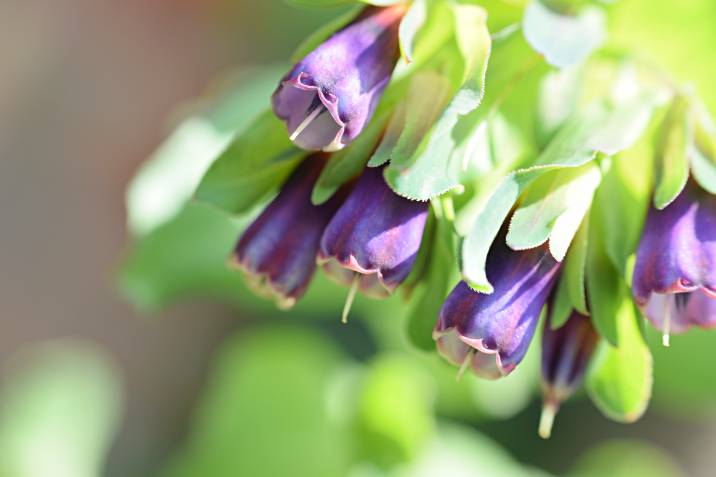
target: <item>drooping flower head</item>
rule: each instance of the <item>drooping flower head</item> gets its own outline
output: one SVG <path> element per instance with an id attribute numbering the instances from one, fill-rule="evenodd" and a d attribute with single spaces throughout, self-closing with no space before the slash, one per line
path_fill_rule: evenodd
<path id="1" fill-rule="evenodd" d="M 650 208 L 641 240 L 638 248 L 633 278 L 633 292 L 636 303 L 655 327 L 664 333 L 664 344 L 668 345 L 668 333 L 681 333 L 693 326 L 707 328 L 716 326 L 716 197 L 704 191 L 690 181 L 677 198 L 662 210 Z"/>
<path id="2" fill-rule="evenodd" d="M 382 174 L 382 168 L 367 168 L 359 179 L 351 193 L 327 226 L 321 239 L 318 260 L 330 276 L 340 283 L 348 285 L 355 282 L 360 290 L 367 295 L 380 298 L 388 296 L 410 273 L 420 247 L 428 213 L 428 203 L 409 200 L 394 193 L 386 183 Z"/>
<path id="3" fill-rule="evenodd" d="M 552 424 L 556 413 L 561 403 L 567 399 L 580 384 L 595 349 L 599 336 L 592 324 L 590 318 L 573 311 L 566 323 L 556 330 L 552 329 L 551 314 L 545 321 L 542 337 L 542 353 L 541 366 L 543 399 L 544 403 L 539 432 L 541 437 L 546 438 L 550 436 Z"/>
<path id="4" fill-rule="evenodd" d="M 383 92 L 389 81 L 399 55 L 398 40 L 398 27 L 407 7 L 403 3 L 387 7 L 366 7 L 358 17 L 319 46 L 295 65 L 282 81 L 272 98 L 273 109 L 277 117 L 285 121 L 291 138 L 296 145 L 305 149 L 331 151 L 339 150 L 358 136 L 372 115 Z"/>
<path id="5" fill-rule="evenodd" d="M 478 376 L 493 379 L 508 375 L 524 357 L 534 334 L 540 313 L 555 283 L 560 266 L 545 246 L 523 251 L 513 251 L 507 247 L 503 236 L 495 241 L 490 250 L 487 261 L 487 272 L 495 291 L 489 295 L 475 292 L 464 282 L 460 282 L 452 291 L 443 305 L 433 335 L 440 354 L 451 363 L 462 367 L 461 372 L 468 364 Z"/>
<path id="6" fill-rule="evenodd" d="M 337 193 L 332 199 L 319 206 L 313 205 L 310 200 L 313 187 L 325 163 L 325 158 L 316 155 L 305 159 L 286 182 L 277 196 L 241 236 L 231 260 L 232 265 L 245 272 L 252 288 L 261 295 L 273 298 L 281 308 L 291 307 L 305 292 L 316 268 L 315 258 L 322 232 L 344 197 L 342 192 Z"/>

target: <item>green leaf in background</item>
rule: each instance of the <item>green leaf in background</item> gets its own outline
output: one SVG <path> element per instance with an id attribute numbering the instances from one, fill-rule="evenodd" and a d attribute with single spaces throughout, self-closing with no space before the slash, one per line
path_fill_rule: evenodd
<path id="1" fill-rule="evenodd" d="M 620 300 L 616 313 L 616 319 L 618 339 L 618 348 L 604 341 L 601 342 L 595 355 L 586 379 L 586 385 L 590 398 L 605 416 L 620 422 L 634 422 L 643 414 L 647 407 L 651 396 L 653 378 L 652 373 L 652 357 L 640 331 L 638 313 L 625 286 L 621 285 L 617 292 Z M 590 304 L 594 298 L 590 295 Z"/>
<path id="2" fill-rule="evenodd" d="M 613 477 L 687 477 L 684 473 L 676 464 L 665 449 L 660 448 L 651 443 L 634 440 L 611 440 L 587 451 L 580 457 L 567 475 L 571 477 L 602 477 L 606 476 Z"/>
<path id="3" fill-rule="evenodd" d="M 415 39 L 426 20 L 427 16 L 427 0 L 414 0 L 405 15 L 400 24 L 399 31 L 399 42 L 402 59 L 408 63 L 412 61 Z"/>
<path id="4" fill-rule="evenodd" d="M 109 358 L 92 344 L 79 341 L 64 340 L 44 343 L 27 349 L 11 361 L 12 366 L 0 392 L 0 475 L 11 477 L 98 477 L 104 474 L 104 467 L 110 445 L 118 428 L 121 409 L 122 391 L 117 371 Z"/>
<path id="5" fill-rule="evenodd" d="M 690 170 L 693 177 L 701 187 L 712 194 L 716 194 L 716 163 L 702 153 L 700 149 L 693 147 L 689 153 L 690 159 Z"/>
<path id="6" fill-rule="evenodd" d="M 581 166 L 593 160 L 598 152 L 613 154 L 631 146 L 640 137 L 647 125 L 654 107 L 653 97 L 640 97 L 635 100 L 616 105 L 608 106 L 600 102 L 594 103 L 581 114 L 575 116 L 564 125 L 536 161 L 534 166 L 513 172 L 506 177 L 487 202 L 483 210 L 477 217 L 461 248 L 462 275 L 468 284 L 477 291 L 491 294 L 493 289 L 484 270 L 488 251 L 514 204 L 529 184 L 547 172 L 556 169 Z"/>
<path id="7" fill-rule="evenodd" d="M 435 344 L 432 334 L 440 309 L 452 286 L 456 284 L 459 277 L 455 252 L 455 246 L 453 229 L 451 223 L 444 217 L 440 217 L 435 220 L 435 234 L 427 268 L 421 284 L 415 291 L 416 298 L 411 306 L 406 320 L 407 334 L 412 344 L 418 348 L 427 351 L 435 351 Z"/>
<path id="8" fill-rule="evenodd" d="M 416 361 L 407 356 L 384 354 L 369 364 L 369 370 L 362 383 L 358 403 L 357 419 L 359 440 L 362 454 L 380 467 L 387 468 L 401 463 L 410 462 L 418 458 L 433 434 L 435 425 L 433 413 L 434 400 L 436 391 L 435 383 Z"/>
<path id="9" fill-rule="evenodd" d="M 690 123 L 689 106 L 688 100 L 682 96 L 677 96 L 672 103 L 668 111 L 660 132 L 659 142 L 656 151 L 656 170 L 657 176 L 654 197 L 654 206 L 661 210 L 673 201 L 679 194 L 687 182 L 689 173 L 688 152 L 692 139 L 693 131 Z"/>
<path id="10" fill-rule="evenodd" d="M 532 47 L 545 57 L 546 61 L 552 65 L 561 68 L 579 63 L 586 59 L 590 53 L 600 46 L 604 42 L 606 31 L 606 22 L 603 12 L 600 8 L 592 7 L 583 8 L 577 14 L 562 14 L 551 10 L 540 0 L 532 0 L 526 8 L 522 24 L 525 36 Z"/>
<path id="11" fill-rule="evenodd" d="M 450 4 L 455 28 L 455 41 L 458 50 L 448 57 L 451 62 L 456 54 L 460 57 L 461 66 L 456 69 L 459 90 L 453 94 L 455 78 L 446 72 L 419 73 L 420 83 L 411 85 L 413 101 L 406 105 L 406 124 L 395 147 L 390 155 L 391 163 L 384 173 L 387 181 L 397 194 L 416 200 L 427 200 L 460 185 L 458 175 L 449 170 L 451 155 L 459 142 L 454 138 L 460 119 L 477 108 L 480 104 L 484 93 L 485 77 L 491 45 L 491 39 L 486 27 L 486 13 L 481 7 L 466 5 Z M 415 113 L 422 114 L 419 128 L 412 127 Z M 413 104 L 430 106 L 428 111 L 415 111 Z M 428 103 L 424 100 L 426 96 L 436 98 Z"/>
<path id="12" fill-rule="evenodd" d="M 606 233 L 604 224 L 599 213 L 592 213 L 590 217 L 588 247 L 586 261 L 585 281 L 590 314 L 593 323 L 599 334 L 615 347 L 619 338 L 618 311 L 621 307 L 624 299 L 623 290 L 626 286 L 623 278 L 608 258 L 605 246 L 604 239 Z M 595 201 L 594 206 L 597 211 L 602 205 L 600 201 Z"/>
<path id="13" fill-rule="evenodd" d="M 695 113 L 694 144 L 689 148 L 690 165 L 692 175 L 701 187 L 713 194 L 716 194 L 716 127 L 714 127 L 713 122 L 704 106 L 699 104 L 695 106 Z"/>
<path id="14" fill-rule="evenodd" d="M 547 473 L 521 465 L 514 460 L 507 452 L 485 436 L 469 428 L 441 422 L 437 435 L 423 454 L 414 464 L 400 468 L 389 475 L 393 477 L 431 477 L 447 475 L 454 477 L 482 476 L 497 477 L 549 477 Z"/>
<path id="15" fill-rule="evenodd" d="M 566 256 L 565 262 L 561 273 L 550 324 L 554 330 L 561 327 L 568 319 L 573 309 L 586 316 L 589 312 L 586 304 L 585 283 L 585 271 L 588 247 L 589 227 L 589 219 L 588 214 L 582 222 Z"/>
<path id="16" fill-rule="evenodd" d="M 540 91 L 538 101 L 538 113 L 539 119 L 536 124 L 538 138 L 542 147 L 546 146 L 560 128 L 575 112 L 578 102 L 583 74 L 581 68 L 575 66 L 549 72 L 540 83 Z"/>
<path id="17" fill-rule="evenodd" d="M 629 257 L 636 251 L 651 198 L 653 179 L 653 163 L 652 158 L 653 148 L 650 134 L 646 134 L 635 146 L 624 151 L 610 160 L 595 198 L 598 207 L 594 207 L 603 225 L 603 240 L 607 255 L 622 277 L 626 279 L 631 279 L 627 275 L 627 265 Z"/>
<path id="18" fill-rule="evenodd" d="M 301 159 L 305 156 L 306 152 L 294 146 L 290 141 L 283 122 L 276 118 L 272 111 L 268 110 L 260 116 L 238 136 L 233 141 L 211 166 L 202 179 L 196 192 L 197 199 L 220 208 L 230 213 L 245 213 L 255 206 L 256 202 L 264 198 L 282 183 Z"/>
<path id="19" fill-rule="evenodd" d="M 236 133 L 246 127 L 269 103 L 269 97 L 287 66 L 281 65 L 249 69 L 224 80 L 215 91 L 210 91 L 206 100 L 198 106 L 198 110 L 188 116 L 141 167 L 128 186 L 126 200 L 128 229 L 135 236 L 144 235 L 176 216 L 191 197 L 202 176 Z"/>
<path id="20" fill-rule="evenodd" d="M 231 219 L 222 212 L 203 204 L 190 203 L 174 220 L 159 227 L 136 243 L 126 256 L 118 275 L 118 286 L 125 297 L 136 306 L 146 309 L 156 309 L 190 294 L 206 294 L 236 299 L 238 291 L 243 289 L 243 278 L 241 274 L 228 269 L 226 261 L 244 223 Z"/>
<path id="21" fill-rule="evenodd" d="M 507 243 L 513 250 L 523 250 L 537 247 L 549 240 L 550 251 L 556 260 L 562 261 L 570 244 L 591 204 L 593 194 L 602 176 L 599 169 L 595 164 L 585 164 L 584 166 L 553 171 L 546 173 L 534 181 L 527 189 L 521 199 L 519 208 L 513 214 L 507 236 Z"/>
<path id="22" fill-rule="evenodd" d="M 331 477 L 347 474 L 351 448 L 344 408 L 351 403 L 332 403 L 332 397 L 336 377 L 350 372 L 346 360 L 333 342 L 304 328 L 288 328 L 270 327 L 231 339 L 220 350 L 216 364 L 194 416 L 192 433 L 178 454 L 163 474 L 167 477 L 195 476 L 222 477 L 230 475 L 254 477 L 288 475 L 296 477 Z"/>

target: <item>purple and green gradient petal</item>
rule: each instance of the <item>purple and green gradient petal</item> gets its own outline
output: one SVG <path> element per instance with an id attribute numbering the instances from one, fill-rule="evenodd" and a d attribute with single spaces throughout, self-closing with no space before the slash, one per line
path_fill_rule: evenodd
<path id="1" fill-rule="evenodd" d="M 428 203 L 408 200 L 395 194 L 386 183 L 382 174 L 382 168 L 367 168 L 359 179 L 351 193 L 327 226 L 321 239 L 318 260 L 330 277 L 343 284 L 350 285 L 359 273 L 359 289 L 366 295 L 381 298 L 387 296 L 407 278 L 414 264 L 422 239 L 429 208 Z"/>
<path id="2" fill-rule="evenodd" d="M 275 115 L 286 123 L 289 135 L 296 145 L 307 150 L 337 151 L 356 138 L 370 119 L 385 88 L 389 81 L 399 55 L 398 38 L 398 27 L 407 7 L 403 3 L 388 7 L 366 7 L 356 19 L 328 39 L 295 65 L 284 78 L 271 98 Z"/>
<path id="3" fill-rule="evenodd" d="M 668 337 L 669 333 L 681 333 L 693 326 L 708 328 L 716 326 L 716 197 L 700 189 L 690 181 L 679 196 L 663 210 L 650 209 L 638 249 L 633 278 L 633 292 L 636 303 L 651 322 Z"/>
<path id="4" fill-rule="evenodd" d="M 310 198 L 313 187 L 325 163 L 325 157 L 312 156 L 304 160 L 284 185 L 278 195 L 247 229 L 239 240 L 232 257 L 232 264 L 246 273 L 250 287 L 260 295 L 275 299 L 279 307 L 289 308 L 304 294 L 315 271 L 315 259 L 322 233 L 340 204 L 344 194 L 340 193 L 327 202 L 319 206 L 312 205 Z"/>
<path id="5" fill-rule="evenodd" d="M 561 404 L 571 395 L 580 384 L 599 340 L 599 336 L 592 324 L 590 318 L 573 311 L 566 323 L 558 329 L 552 329 L 550 315 L 545 321 L 542 337 L 542 357 L 541 362 L 542 388 L 544 405 L 539 432 L 543 438 L 549 438 L 554 417 Z"/>
<path id="6" fill-rule="evenodd" d="M 531 341 L 542 309 L 555 283 L 560 266 L 545 247 L 522 251 L 514 251 L 505 246 L 504 235 L 493 244 L 488 256 L 487 271 L 495 290 L 490 296 L 473 291 L 465 282 L 460 282 L 452 291 L 443 305 L 433 334 L 440 354 L 452 364 L 464 365 L 468 359 L 474 373 L 481 377 L 495 379 L 509 374 L 523 359 Z"/>

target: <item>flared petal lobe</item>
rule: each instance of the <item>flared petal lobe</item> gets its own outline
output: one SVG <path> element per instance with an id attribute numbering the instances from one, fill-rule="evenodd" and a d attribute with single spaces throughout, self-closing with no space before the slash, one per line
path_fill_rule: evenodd
<path id="1" fill-rule="evenodd" d="M 318 261 L 332 278 L 345 285 L 350 285 L 356 274 L 360 274 L 360 290 L 368 296 L 385 297 L 407 278 L 414 264 L 422 239 L 428 212 L 428 203 L 408 200 L 395 194 L 386 183 L 382 175 L 382 168 L 367 168 L 359 179 L 351 193 L 327 226 L 321 240 Z"/>
<path id="2" fill-rule="evenodd" d="M 555 283 L 560 266 L 545 247 L 522 251 L 512 251 L 504 244 L 504 236 L 494 242 L 488 256 L 487 271 L 495 290 L 490 296 L 473 291 L 465 282 L 460 282 L 452 291 L 443 305 L 433 335 L 440 353 L 450 362 L 457 365 L 469 358 L 473 370 L 478 376 L 493 379 L 509 374 L 524 357 L 531 341 L 542 309 Z"/>
<path id="3" fill-rule="evenodd" d="M 239 240 L 232 258 L 233 265 L 245 272 L 252 287 L 257 293 L 274 298 L 279 306 L 285 308 L 292 306 L 305 292 L 316 268 L 315 259 L 322 233 L 345 195 L 340 192 L 329 201 L 319 206 L 312 205 L 310 198 L 313 187 L 325 162 L 323 157 L 313 156 L 304 160 L 284 185 L 278 195 L 247 229 Z"/>
<path id="4" fill-rule="evenodd" d="M 398 38 L 398 27 L 406 9 L 405 5 L 400 4 L 388 7 L 368 7 L 351 23 L 336 33 L 301 60 L 284 78 L 272 98 L 273 110 L 277 117 L 286 122 L 289 135 L 296 145 L 305 149 L 331 151 L 339 150 L 358 136 L 371 117 L 383 92 L 389 81 L 399 55 Z"/>
<path id="5" fill-rule="evenodd" d="M 678 333 L 686 331 L 690 326 L 709 327 L 716 326 L 716 197 L 701 190 L 690 181 L 680 195 L 670 204 L 662 210 L 650 208 L 638 249 L 633 278 L 633 293 L 636 301 L 642 311 L 655 326 L 666 333 Z"/>

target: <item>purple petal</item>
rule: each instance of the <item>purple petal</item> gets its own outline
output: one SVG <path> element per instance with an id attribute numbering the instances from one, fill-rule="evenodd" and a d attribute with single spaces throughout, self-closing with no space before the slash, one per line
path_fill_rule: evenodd
<path id="1" fill-rule="evenodd" d="M 409 274 L 415 261 L 421 243 L 428 212 L 428 203 L 412 201 L 396 195 L 384 181 L 381 169 L 367 168 L 351 193 L 327 226 L 321 240 L 318 260 L 331 277 L 343 284 L 350 284 L 356 272 L 362 275 L 360 285 L 361 291 L 369 296 L 384 297 L 391 293 Z"/>
<path id="2" fill-rule="evenodd" d="M 633 278 L 633 294 L 638 305 L 656 327 L 663 330 L 667 318 L 672 325 L 670 331 L 683 332 L 691 325 L 706 326 L 716 319 L 713 306 L 709 300 L 716 299 L 716 197 L 701 190 L 690 181 L 680 195 L 663 210 L 650 209 L 638 249 Z M 688 309 L 684 304 L 692 302 L 707 315 L 697 318 L 684 315 Z M 692 294 L 700 292 L 692 298 L 665 296 L 676 294 Z"/>
<path id="3" fill-rule="evenodd" d="M 567 322 L 560 329 L 553 330 L 551 326 L 551 319 L 545 320 L 542 338 L 542 384 L 545 404 L 557 408 L 563 401 L 569 397 L 581 382 L 598 340 L 599 336 L 593 326 L 589 317 L 573 312 Z"/>
<path id="4" fill-rule="evenodd" d="M 334 151 L 340 149 L 357 137 L 372 115 L 384 89 L 387 85 L 399 55 L 398 40 L 398 28 L 406 7 L 402 4 L 384 8 L 368 7 L 350 24 L 335 34 L 300 61 L 284 78 L 272 98 L 275 115 L 286 122 L 289 134 L 297 145 L 308 150 Z"/>
<path id="5" fill-rule="evenodd" d="M 524 357 L 534 333 L 542 309 L 556 280 L 561 263 L 555 261 L 544 247 L 519 252 L 508 249 L 502 237 L 493 244 L 488 257 L 487 271 L 495 290 L 490 296 L 473 291 L 465 282 L 460 282 L 449 295 L 443 306 L 433 335 L 438 343 L 438 350 L 458 348 L 452 342 L 449 348 L 440 341 L 458 339 L 475 351 L 472 361 L 472 365 L 477 374 L 494 378 L 509 374 Z M 450 361 L 454 361 L 460 355 L 456 352 L 451 356 L 443 355 Z"/>
<path id="6" fill-rule="evenodd" d="M 327 202 L 319 206 L 314 206 L 310 200 L 312 189 L 326 161 L 320 157 L 308 157 L 296 170 L 284 185 L 279 194 L 253 223 L 245 231 L 237 245 L 232 259 L 235 266 L 246 272 L 250 284 L 259 294 L 275 298 L 280 307 L 291 307 L 305 292 L 316 268 L 315 259 L 321 235 L 330 219 L 340 204 L 343 194 L 339 194 Z"/>
<path id="7" fill-rule="evenodd" d="M 677 334 L 685 332 L 691 327 L 711 328 L 716 327 L 716 299 L 702 289 L 691 292 L 662 294 L 653 292 L 644 308 L 646 316 L 659 331 Z M 668 325 L 666 322 L 668 317 Z"/>

